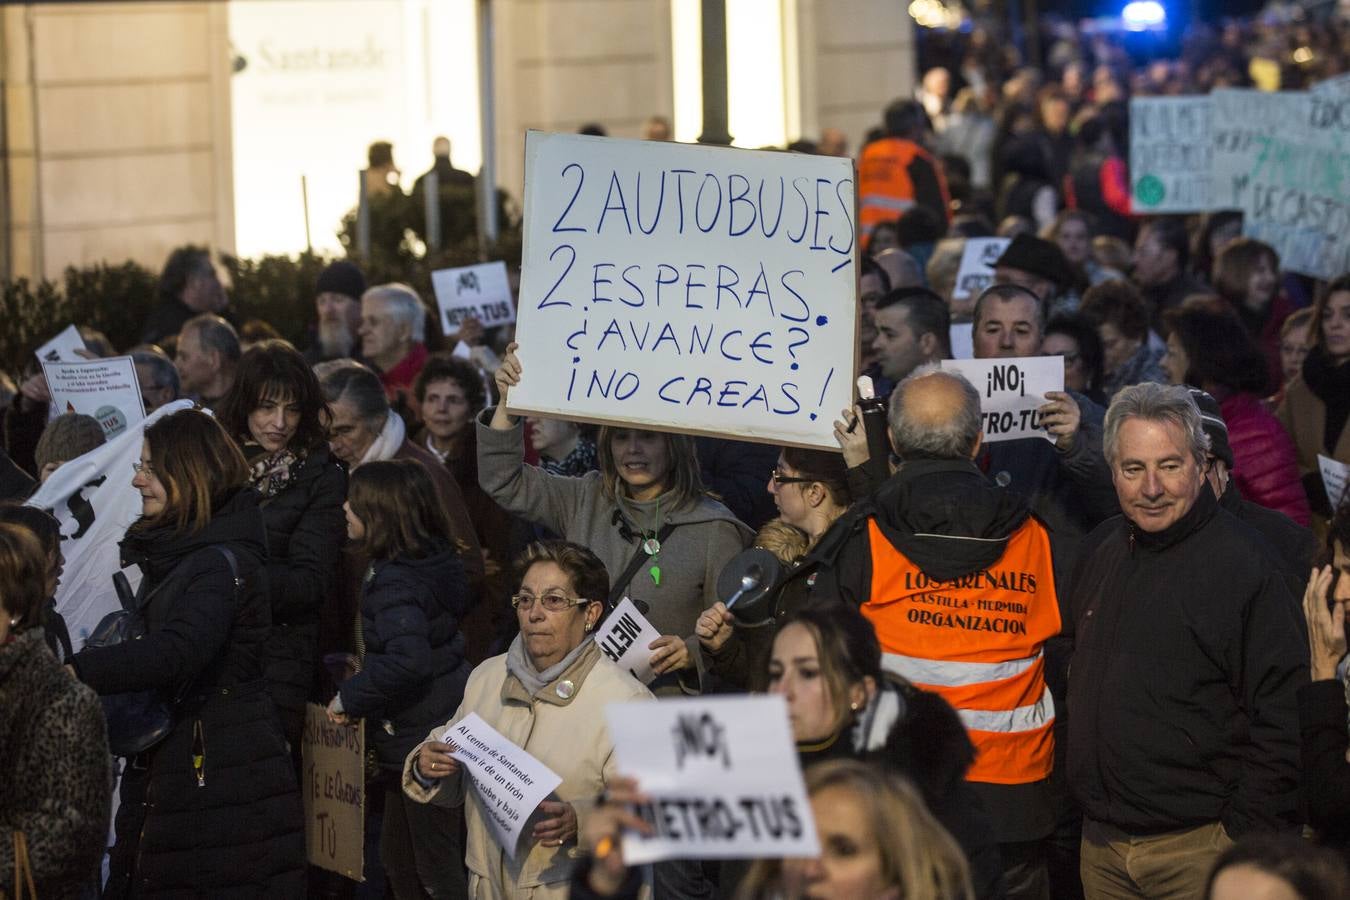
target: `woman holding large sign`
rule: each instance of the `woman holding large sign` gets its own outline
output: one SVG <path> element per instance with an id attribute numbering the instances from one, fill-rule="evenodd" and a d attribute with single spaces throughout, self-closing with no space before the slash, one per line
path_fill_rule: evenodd
<path id="1" fill-rule="evenodd" d="M 505 848 L 496 843 L 481 798 L 475 791 L 467 810 L 469 895 L 473 897 L 531 896 L 537 900 L 566 897 L 579 825 L 614 774 L 613 744 L 604 721 L 606 704 L 652 697 L 648 690 L 604 657 L 592 637 L 611 585 L 604 566 L 591 551 L 573 544 L 553 541 L 530 545 L 519 564 L 524 574 L 512 601 L 521 630 L 506 654 L 488 659 L 473 671 L 452 722 L 459 723 L 472 713 L 563 779 L 557 789 L 530 814 L 515 847 Z M 453 806 L 465 802 L 463 769 L 445 738 L 452 725 L 436 729 L 407 758 L 403 772 L 403 790 L 415 801 Z M 510 784 L 498 788 L 504 796 L 511 792 Z"/>
<path id="2" fill-rule="evenodd" d="M 483 487 L 502 507 L 593 550 L 614 578 L 608 600 L 631 596 L 662 636 L 651 645 L 651 664 L 658 677 L 651 685 L 655 693 L 697 693 L 702 687 L 702 664 L 694 629 L 700 613 L 717 601 L 716 580 L 724 564 L 744 547 L 751 536 L 749 529 L 705 492 L 692 440 L 687 436 L 610 426 L 602 427 L 598 442 L 600 470 L 578 478 L 555 476 L 523 463 L 523 425 L 506 411 L 508 393 L 522 378 L 522 368 L 513 342 L 495 376 L 502 403 L 480 416 L 478 427 L 479 478 Z"/>

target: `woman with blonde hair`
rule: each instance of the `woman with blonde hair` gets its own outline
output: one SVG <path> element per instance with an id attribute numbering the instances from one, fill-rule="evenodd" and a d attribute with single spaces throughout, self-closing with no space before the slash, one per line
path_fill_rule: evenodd
<path id="1" fill-rule="evenodd" d="M 916 789 L 900 775 L 860 761 L 838 759 L 808 768 L 805 775 L 822 856 L 812 859 L 761 860 L 752 867 L 738 894 L 743 900 L 810 897 L 814 900 L 967 900 L 973 896 L 968 867 L 960 849 L 953 838 L 929 812 Z"/>
<path id="2" fill-rule="evenodd" d="M 520 420 L 506 413 L 509 392 L 522 379 L 522 367 L 513 342 L 495 376 L 501 403 L 478 418 L 479 477 L 484 490 L 506 510 L 592 549 L 612 575 L 612 596 L 629 595 L 663 636 L 652 644 L 652 666 L 659 677 L 650 685 L 656 694 L 698 693 L 702 688 L 703 667 L 694 631 L 698 616 L 717 601 L 717 578 L 726 562 L 747 545 L 752 533 L 726 507 L 707 494 L 691 437 L 613 425 L 602 428 L 597 442 L 600 470 L 578 478 L 552 475 L 524 462 L 524 432 Z"/>

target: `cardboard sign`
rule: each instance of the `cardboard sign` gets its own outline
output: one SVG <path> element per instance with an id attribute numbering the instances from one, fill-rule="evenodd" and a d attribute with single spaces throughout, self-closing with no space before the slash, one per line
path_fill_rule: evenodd
<path id="1" fill-rule="evenodd" d="M 1327 498 L 1333 510 L 1337 509 L 1346 499 L 1347 484 L 1350 480 L 1350 466 L 1334 459 L 1318 453 L 1319 469 Z"/>
<path id="2" fill-rule="evenodd" d="M 42 366 L 53 401 L 61 413 L 76 412 L 92 416 L 99 421 L 107 438 L 112 438 L 141 423 L 145 416 L 135 365 L 131 357 L 115 357 L 105 359 L 52 362 L 43 361 Z"/>
<path id="3" fill-rule="evenodd" d="M 1213 149 L 1211 126 L 1213 105 L 1209 95 L 1137 98 L 1130 100 L 1130 165 L 1133 210 L 1141 214 L 1202 212 L 1211 209 L 1210 183 Z"/>
<path id="4" fill-rule="evenodd" d="M 485 328 L 515 322 L 516 314 L 505 263 L 498 261 L 472 266 L 439 270 L 432 273 L 432 284 L 441 314 L 444 333 L 451 334 L 458 331 L 464 318 L 468 316 L 476 317 Z"/>
<path id="5" fill-rule="evenodd" d="M 993 237 L 989 238 L 970 238 L 966 239 L 952 295 L 952 299 L 963 299 L 977 295 L 994 282 L 994 263 L 1003 253 L 1011 242 L 1010 238 Z"/>
<path id="6" fill-rule="evenodd" d="M 453 756 L 463 764 L 465 773 L 471 780 L 494 840 L 514 859 L 521 833 L 534 811 L 561 783 L 562 779 L 537 759 L 504 737 L 473 712 L 458 723 L 452 724 L 443 736 L 446 744 L 454 744 Z"/>
<path id="7" fill-rule="evenodd" d="M 941 362 L 942 369 L 962 374 L 980 392 L 983 441 L 988 443 L 1034 437 L 1055 440 L 1041 424 L 1038 408 L 1047 402 L 1045 396 L 1047 391 L 1064 391 L 1064 367 L 1063 356 L 1039 356 L 1026 358 L 947 360 Z"/>
<path id="8" fill-rule="evenodd" d="M 73 351 L 87 349 L 85 344 L 77 328 L 73 324 L 68 326 L 57 335 L 37 349 L 36 356 L 40 362 L 76 362 L 83 358 Z"/>
<path id="9" fill-rule="evenodd" d="M 525 237 L 517 330 L 523 381 L 509 393 L 509 411 L 836 450 L 832 431 L 833 412 L 851 405 L 858 318 L 854 178 L 851 160 L 819 156 L 530 132 L 526 140 Z"/>
<path id="10" fill-rule="evenodd" d="M 642 614 L 629 597 L 624 597 L 596 631 L 595 640 L 598 647 L 609 659 L 644 684 L 648 684 L 656 677 L 650 664 L 651 651 L 649 645 L 662 635 Z"/>
<path id="11" fill-rule="evenodd" d="M 337 725 L 328 720 L 325 707 L 310 702 L 306 707 L 306 720 L 302 740 L 302 785 L 307 859 L 309 863 L 358 881 L 363 882 L 365 785 L 364 765 L 365 751 L 364 730 L 361 724 Z"/>
<path id="12" fill-rule="evenodd" d="M 625 861 L 633 865 L 678 858 L 816 857 L 820 852 L 812 814 L 788 722 L 785 701 L 779 696 L 724 696 L 608 705 L 606 715 L 620 771 L 637 779 L 640 789 L 652 799 L 636 810 L 655 830 L 650 837 L 628 831 L 622 840 Z"/>

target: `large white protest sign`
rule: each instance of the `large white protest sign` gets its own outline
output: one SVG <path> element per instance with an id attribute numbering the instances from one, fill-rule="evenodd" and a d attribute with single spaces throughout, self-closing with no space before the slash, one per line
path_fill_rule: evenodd
<path id="1" fill-rule="evenodd" d="M 329 721 L 324 706 L 309 702 L 306 706 L 306 720 L 301 742 L 302 758 L 302 795 L 305 820 L 306 854 L 309 863 L 363 882 L 365 803 L 366 799 L 364 727 L 360 721 L 341 726 Z"/>
<path id="2" fill-rule="evenodd" d="M 1346 497 L 1347 484 L 1350 480 L 1350 465 L 1338 461 L 1332 458 L 1319 454 L 1318 459 L 1319 469 L 1328 501 L 1333 509 L 1337 508 Z"/>
<path id="3" fill-rule="evenodd" d="M 180 400 L 165 406 L 101 446 L 60 466 L 27 502 L 51 512 L 59 521 L 65 565 L 56 595 L 56 610 L 65 620 L 75 652 L 81 648 L 92 630 L 106 614 L 120 608 L 111 578 L 121 567 L 118 545 L 127 528 L 142 514 L 142 496 L 132 484 L 132 464 L 140 459 L 144 427 L 162 417 L 193 407 L 192 401 Z M 140 571 L 134 567 L 126 571 L 133 589 L 140 583 Z"/>
<path id="4" fill-rule="evenodd" d="M 782 697 L 775 696 L 734 696 L 668 700 L 658 704 L 635 702 L 608 705 L 605 713 L 621 773 L 634 777 L 650 801 L 636 810 L 654 829 L 650 837 L 627 831 L 623 849 L 626 862 L 634 865 L 675 858 L 813 857 L 819 855 L 819 845 Z"/>
<path id="5" fill-rule="evenodd" d="M 978 294 L 994 282 L 994 262 L 1003 254 L 1010 242 L 1010 238 L 992 237 L 966 239 L 952 295 L 952 299 L 964 299 Z"/>
<path id="6" fill-rule="evenodd" d="M 1327 280 L 1350 269 L 1350 181 L 1343 174 L 1350 166 L 1346 137 L 1350 132 L 1350 98 L 1330 92 L 1265 92 L 1240 90 L 1213 91 L 1215 147 L 1213 173 L 1216 206 L 1243 210 L 1243 234 L 1269 243 L 1279 252 L 1283 269 Z"/>
<path id="7" fill-rule="evenodd" d="M 529 132 L 526 143 L 525 241 L 517 329 L 523 381 L 509 395 L 509 410 L 837 450 L 832 433 L 833 412 L 850 405 L 856 361 L 857 289 L 853 163 L 841 158 Z"/>
<path id="8" fill-rule="evenodd" d="M 1046 403 L 1045 392 L 1064 390 L 1064 362 L 1061 356 L 1040 357 L 946 360 L 941 362 L 941 369 L 961 373 L 980 393 L 983 440 L 988 443 L 1034 437 L 1054 440 L 1041 423 L 1038 408 Z"/>
<path id="9" fill-rule="evenodd" d="M 520 834 L 533 812 L 561 783 L 561 778 L 541 762 L 500 734 L 475 713 L 471 713 L 461 721 L 450 726 L 444 734 L 445 743 L 454 745 L 453 756 L 460 761 L 471 780 L 494 840 L 514 858 Z"/>
<path id="10" fill-rule="evenodd" d="M 648 684 L 656 677 L 649 660 L 652 654 L 649 646 L 662 635 L 641 613 L 630 598 L 624 597 L 595 632 L 595 641 L 600 650 L 612 661 L 644 684 Z"/>
<path id="11" fill-rule="evenodd" d="M 465 318 L 469 316 L 476 317 L 486 328 L 515 322 L 515 307 L 511 292 L 505 263 L 497 261 L 472 266 L 439 270 L 432 273 L 432 283 L 441 315 L 444 332 L 448 334 L 456 332 Z"/>
<path id="12" fill-rule="evenodd" d="M 77 412 L 97 419 L 107 438 L 112 438 L 139 424 L 146 417 L 134 363 L 131 357 L 115 357 L 102 359 L 52 362 L 43 361 L 42 366 L 53 401 L 60 413 Z"/>
<path id="13" fill-rule="evenodd" d="M 74 351 L 82 351 L 87 349 L 85 344 L 76 326 L 72 324 L 63 330 L 36 350 L 36 355 L 40 362 L 74 362 L 80 360 L 81 356 Z"/>
<path id="14" fill-rule="evenodd" d="M 1213 148 L 1211 129 L 1213 106 L 1209 95 L 1191 96 L 1137 97 L 1130 100 L 1130 164 L 1133 209 L 1138 213 L 1178 213 L 1207 211 L 1211 208 L 1210 183 Z"/>

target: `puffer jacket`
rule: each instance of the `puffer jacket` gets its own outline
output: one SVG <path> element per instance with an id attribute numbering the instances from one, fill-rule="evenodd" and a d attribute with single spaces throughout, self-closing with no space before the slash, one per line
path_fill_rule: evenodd
<path id="1" fill-rule="evenodd" d="M 104 897 L 207 896 L 214 898 L 296 897 L 304 892 L 305 852 L 301 801 L 295 773 L 263 675 L 271 610 L 258 580 L 265 556 L 264 522 L 255 491 L 243 488 L 221 504 L 207 526 L 194 534 L 178 534 L 167 528 L 129 532 L 121 547 L 124 563 L 139 563 L 145 578 L 143 590 L 156 590 L 147 607 L 147 634 L 138 640 L 81 652 L 71 659 L 79 678 L 102 695 L 153 689 L 169 699 L 183 696 L 175 709 L 173 730 L 160 744 L 129 762 L 122 776 L 111 870 Z M 218 547 L 229 547 L 236 559 L 240 587 Z"/>
<path id="2" fill-rule="evenodd" d="M 94 882 L 105 841 L 111 805 L 112 774 L 103 714 L 95 693 L 69 678 L 45 644 L 41 627 L 24 631 L 7 643 L 0 643 L 0 892 L 15 884 L 14 830 L 24 833 L 38 897 L 78 899 Z"/>
<path id="3" fill-rule="evenodd" d="M 364 579 L 361 606 L 361 619 L 366 652 L 361 671 L 343 683 L 339 691 L 344 712 L 367 720 L 368 736 L 381 767 L 397 773 L 407 755 L 433 727 L 444 724 L 460 703 L 471 668 L 465 658 L 465 642 L 458 623 L 473 601 L 459 555 L 448 546 L 424 559 L 397 558 L 373 563 Z"/>
<path id="4" fill-rule="evenodd" d="M 347 475 L 326 447 L 319 447 L 300 460 L 289 484 L 275 496 L 263 501 L 262 509 L 269 553 L 265 570 L 273 627 L 267 641 L 266 676 L 270 693 L 278 708 L 287 740 L 297 749 L 305 717 L 305 705 L 317 667 L 319 620 L 324 606 L 333 601 L 339 555 L 346 534 L 342 508 L 346 495 Z"/>
<path id="5" fill-rule="evenodd" d="M 1294 443 L 1277 418 L 1265 408 L 1255 395 L 1247 393 L 1234 393 L 1219 403 L 1228 429 L 1229 441 L 1234 457 L 1232 476 L 1245 499 L 1283 513 L 1298 524 L 1306 526 L 1310 523 L 1310 511 L 1300 477 L 1297 455 Z"/>

